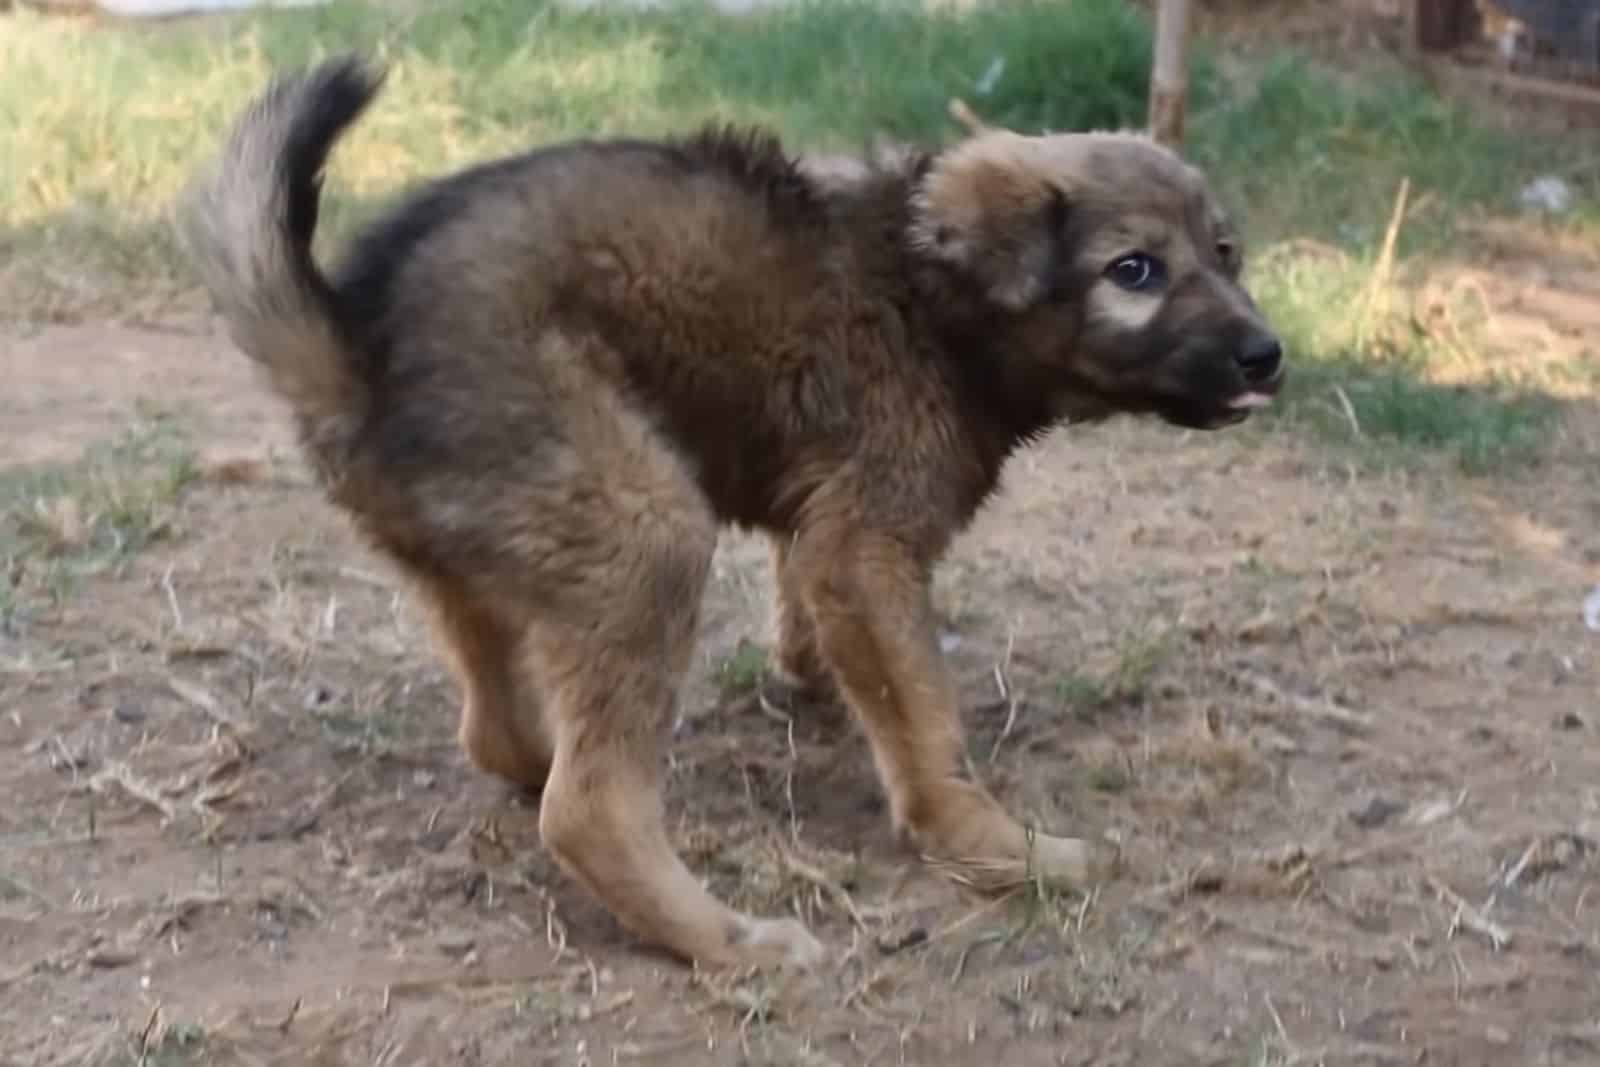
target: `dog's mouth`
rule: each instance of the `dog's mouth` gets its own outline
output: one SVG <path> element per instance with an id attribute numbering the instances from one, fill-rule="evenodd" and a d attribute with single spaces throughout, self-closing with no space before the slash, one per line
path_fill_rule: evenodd
<path id="1" fill-rule="evenodd" d="M 1244 413 L 1268 407 L 1273 401 L 1273 395 L 1267 392 L 1252 390 L 1239 395 L 1228 401 L 1226 407 L 1232 411 Z"/>
<path id="2" fill-rule="evenodd" d="M 1208 430 L 1225 428 L 1244 422 L 1254 413 L 1271 406 L 1276 390 L 1251 389 L 1218 404 L 1163 412 L 1167 420 L 1188 428 Z"/>
<path id="3" fill-rule="evenodd" d="M 1156 404 L 1154 408 L 1165 421 L 1187 429 L 1213 430 L 1234 426 L 1247 420 L 1251 415 L 1270 407 L 1276 402 L 1286 380 L 1286 373 L 1280 367 L 1271 377 L 1257 381 L 1240 381 L 1236 378 L 1221 389 L 1214 387 L 1196 389 L 1186 395 L 1176 395 Z"/>
<path id="4" fill-rule="evenodd" d="M 1285 374 L 1281 368 L 1272 377 L 1264 381 L 1250 384 L 1245 391 L 1237 394 L 1227 401 L 1224 406 L 1232 413 L 1238 413 L 1241 418 L 1252 412 L 1266 408 L 1272 405 L 1282 388 L 1285 378 Z"/>

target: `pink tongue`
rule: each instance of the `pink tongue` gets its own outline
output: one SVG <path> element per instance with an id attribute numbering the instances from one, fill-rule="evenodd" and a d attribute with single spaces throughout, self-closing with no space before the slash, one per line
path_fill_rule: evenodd
<path id="1" fill-rule="evenodd" d="M 1231 409 L 1252 409 L 1265 407 L 1271 404 L 1272 398 L 1266 394 L 1255 392 L 1248 392 L 1237 397 L 1228 403 Z"/>

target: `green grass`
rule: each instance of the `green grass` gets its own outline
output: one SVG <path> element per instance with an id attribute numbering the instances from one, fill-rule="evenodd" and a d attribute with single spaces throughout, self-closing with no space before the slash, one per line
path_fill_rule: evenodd
<path id="1" fill-rule="evenodd" d="M 1545 389 L 1578 364 L 1559 363 L 1526 375 L 1516 366 L 1496 366 L 1418 329 L 1406 313 L 1367 295 L 1373 268 L 1360 260 L 1267 262 L 1254 271 L 1250 281 L 1259 301 L 1283 336 L 1295 364 L 1284 400 L 1261 420 L 1264 425 L 1306 425 L 1330 440 L 1358 446 L 1366 459 L 1387 463 L 1413 456 L 1444 454 L 1466 474 L 1485 474 L 1536 458 L 1557 424 L 1562 405 Z M 1462 370 L 1469 384 L 1440 381 L 1445 370 Z"/>
<path id="2" fill-rule="evenodd" d="M 90 447 L 77 461 L 0 469 L 0 561 L 6 568 L 0 579 L 0 627 L 11 624 L 18 610 L 34 597 L 57 602 L 83 577 L 119 565 L 146 546 L 169 535 L 179 496 L 195 476 L 194 455 L 179 425 L 164 416 L 147 414 L 115 437 Z"/>
<path id="3" fill-rule="evenodd" d="M 14 12 L 0 35 L 0 316 L 33 319 L 78 318 L 183 291 L 187 282 L 165 220 L 174 192 L 272 70 L 353 46 L 380 55 L 392 69 L 384 95 L 334 156 L 322 242 L 330 247 L 397 189 L 420 178 L 554 137 L 615 133 L 658 133 L 715 117 L 770 122 L 801 146 L 850 150 L 874 135 L 939 139 L 955 135 L 944 109 L 951 96 L 963 96 L 989 120 L 1025 130 L 1142 125 L 1151 43 L 1146 16 L 1124 0 L 1022 3 L 927 11 L 907 1 L 823 0 L 732 18 L 693 1 L 657 11 L 573 10 L 542 0 L 481 0 L 368 6 L 339 0 L 325 7 L 117 28 Z M 1486 372 L 1468 390 L 1437 385 L 1441 346 L 1397 327 L 1400 315 L 1369 315 L 1352 325 L 1348 301 L 1371 273 L 1399 180 L 1409 177 L 1417 210 L 1399 234 L 1398 263 L 1425 263 L 1460 244 L 1459 219 L 1514 211 L 1516 190 L 1536 174 L 1559 173 L 1582 194 L 1569 227 L 1600 233 L 1594 149 L 1581 139 L 1543 140 L 1481 125 L 1398 69 L 1371 64 L 1358 78 L 1336 75 L 1288 52 L 1242 72 L 1201 41 L 1194 51 L 1189 153 L 1210 171 L 1259 253 L 1289 238 L 1315 238 L 1342 258 L 1275 256 L 1250 273 L 1264 308 L 1291 339 L 1297 372 L 1289 404 L 1257 425 L 1314 427 L 1336 439 L 1455 455 L 1466 470 L 1486 470 L 1536 451 L 1554 405 L 1508 392 Z"/>
<path id="4" fill-rule="evenodd" d="M 1054 688 L 1057 702 L 1086 719 L 1116 705 L 1135 702 L 1143 698 L 1171 649 L 1171 634 L 1159 632 L 1125 634 L 1115 651 L 1115 659 L 1100 673 L 1073 672 L 1060 678 Z"/>
<path id="5" fill-rule="evenodd" d="M 767 653 L 760 647 L 748 641 L 741 639 L 735 650 L 720 661 L 716 668 L 716 678 L 724 698 L 733 698 L 756 692 L 768 667 Z"/>

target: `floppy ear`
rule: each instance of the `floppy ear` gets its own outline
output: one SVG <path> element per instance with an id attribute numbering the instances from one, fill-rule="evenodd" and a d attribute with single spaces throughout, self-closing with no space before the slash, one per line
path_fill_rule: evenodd
<path id="1" fill-rule="evenodd" d="M 1049 292 L 1055 272 L 1063 266 L 1057 260 L 1068 204 L 1066 192 L 1039 167 L 1033 145 L 1021 135 L 991 129 L 950 149 L 932 163 L 914 198 L 911 237 L 915 246 L 930 256 L 967 272 L 994 302 L 1012 311 L 1022 311 L 1038 302 Z"/>

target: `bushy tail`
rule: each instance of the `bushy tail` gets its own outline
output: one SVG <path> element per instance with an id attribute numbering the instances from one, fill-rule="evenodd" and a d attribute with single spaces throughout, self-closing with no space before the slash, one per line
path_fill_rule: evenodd
<path id="1" fill-rule="evenodd" d="M 318 218 L 322 168 L 335 141 L 374 99 L 384 75 L 348 55 L 276 79 L 239 117 L 216 164 L 193 180 L 177 204 L 178 232 L 196 269 L 242 351 L 265 370 L 270 386 L 287 401 L 299 422 L 302 440 L 319 466 L 337 465 L 364 413 L 368 394 L 359 354 L 347 342 L 340 325 L 331 288 L 312 258 L 311 244 Z"/>

